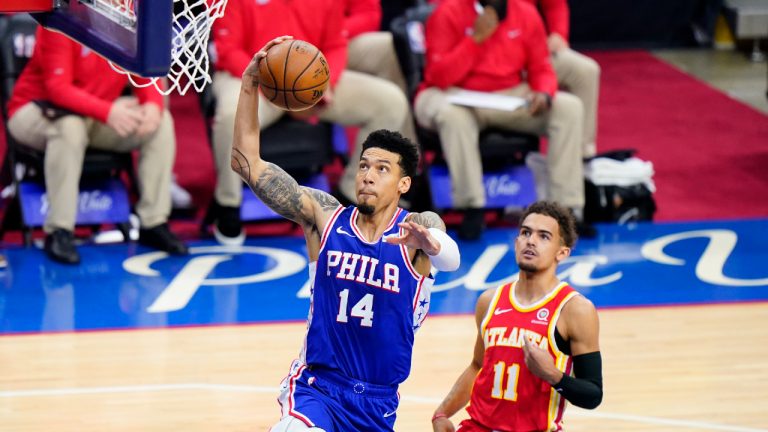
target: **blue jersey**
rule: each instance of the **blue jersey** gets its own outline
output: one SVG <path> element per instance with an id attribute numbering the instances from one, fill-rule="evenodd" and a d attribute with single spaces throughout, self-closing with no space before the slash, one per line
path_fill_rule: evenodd
<path id="1" fill-rule="evenodd" d="M 332 369 L 348 377 L 375 384 L 398 385 L 409 376 L 415 332 L 426 318 L 433 278 L 421 276 L 412 266 L 405 246 L 387 244 L 382 238 L 399 232 L 399 225 L 409 212 L 398 208 L 381 238 L 369 243 L 362 235 L 355 222 L 359 213 L 355 206 L 345 208 L 339 207 L 329 221 L 323 232 L 318 260 L 310 265 L 311 297 L 307 336 L 301 360 L 307 365 Z"/>

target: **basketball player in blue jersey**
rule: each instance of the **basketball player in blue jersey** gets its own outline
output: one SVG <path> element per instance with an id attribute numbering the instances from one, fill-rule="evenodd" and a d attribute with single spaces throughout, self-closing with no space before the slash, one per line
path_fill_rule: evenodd
<path id="1" fill-rule="evenodd" d="M 270 431 L 275 432 L 311 431 L 340 432 L 365 431 L 393 431 L 399 399 L 396 388 L 409 376 L 414 336 L 428 312 L 432 282 L 431 266 L 443 272 L 455 270 L 460 263 L 457 244 L 446 234 L 444 222 L 434 213 L 410 213 L 398 207 L 399 196 L 408 191 L 418 160 L 418 152 L 415 145 L 397 133 L 381 130 L 371 133 L 364 142 L 356 179 L 357 205 L 344 208 L 334 197 L 324 192 L 301 186 L 282 169 L 261 159 L 258 113 L 259 63 L 271 46 L 290 37 L 281 37 L 270 42 L 256 54 L 244 72 L 236 115 L 231 166 L 250 186 L 256 195 L 275 212 L 301 225 L 305 233 L 310 263 L 311 296 L 307 335 L 299 359 L 295 360 L 282 386 L 279 399 L 283 417 Z"/>

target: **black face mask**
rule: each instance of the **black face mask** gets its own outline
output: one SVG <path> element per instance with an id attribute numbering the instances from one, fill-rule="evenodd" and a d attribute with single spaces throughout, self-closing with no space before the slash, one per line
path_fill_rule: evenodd
<path id="1" fill-rule="evenodd" d="M 506 17 L 507 13 L 507 0 L 479 0 L 479 2 L 483 7 L 490 6 L 495 10 L 498 16 L 499 21 L 503 21 Z"/>

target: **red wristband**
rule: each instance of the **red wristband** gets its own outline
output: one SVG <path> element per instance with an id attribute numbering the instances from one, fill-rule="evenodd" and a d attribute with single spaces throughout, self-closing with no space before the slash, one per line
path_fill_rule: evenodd
<path id="1" fill-rule="evenodd" d="M 440 418 L 448 418 L 448 416 L 444 413 L 435 413 L 432 418 L 431 421 L 432 422 Z"/>

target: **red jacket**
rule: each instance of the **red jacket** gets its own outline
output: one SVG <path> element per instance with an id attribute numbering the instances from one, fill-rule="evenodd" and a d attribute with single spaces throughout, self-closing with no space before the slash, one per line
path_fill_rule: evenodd
<path id="1" fill-rule="evenodd" d="M 217 58 L 216 69 L 227 72 L 236 77 L 240 77 L 255 53 L 271 40 L 279 36 L 286 35 L 312 43 L 322 51 L 328 62 L 331 70 L 331 85 L 335 85 L 346 66 L 347 58 L 347 40 L 344 34 L 343 10 L 332 0 L 229 0 L 225 16 L 215 21 L 213 28 Z"/>
<path id="2" fill-rule="evenodd" d="M 501 22 L 492 36 L 480 44 L 476 44 L 471 37 L 477 13 L 474 0 L 442 0 L 429 19 L 426 28 L 426 46 L 427 54 L 424 87 L 435 86 L 441 88 L 455 86 L 476 91 L 495 91 L 513 87 L 523 82 L 522 72 L 527 71 L 527 82 L 533 90 L 554 96 L 557 89 L 557 79 L 550 62 L 544 27 L 537 10 L 527 3 L 515 1 L 508 2 L 507 18 Z"/>
<path id="3" fill-rule="evenodd" d="M 112 104 L 120 95 L 128 83 L 127 76 L 115 72 L 107 61 L 89 49 L 59 33 L 40 28 L 36 34 L 36 44 L 34 53 L 15 85 L 12 96 L 8 104 L 10 117 L 20 108 L 30 102 L 36 100 L 47 101 L 59 107 L 106 123 Z M 162 108 L 164 103 L 162 95 L 153 87 L 135 88 L 135 94 L 141 103 L 155 103 Z M 139 83 L 148 81 L 136 78 Z"/>
<path id="4" fill-rule="evenodd" d="M 524 0 L 536 7 L 540 8 L 542 14 L 549 33 L 556 33 L 563 37 L 566 41 L 569 39 L 569 24 L 570 14 L 567 0 Z"/>
<path id="5" fill-rule="evenodd" d="M 346 0 L 344 8 L 345 22 L 345 27 L 349 40 L 362 33 L 378 31 L 381 25 L 382 13 L 381 4 L 379 0 Z"/>

